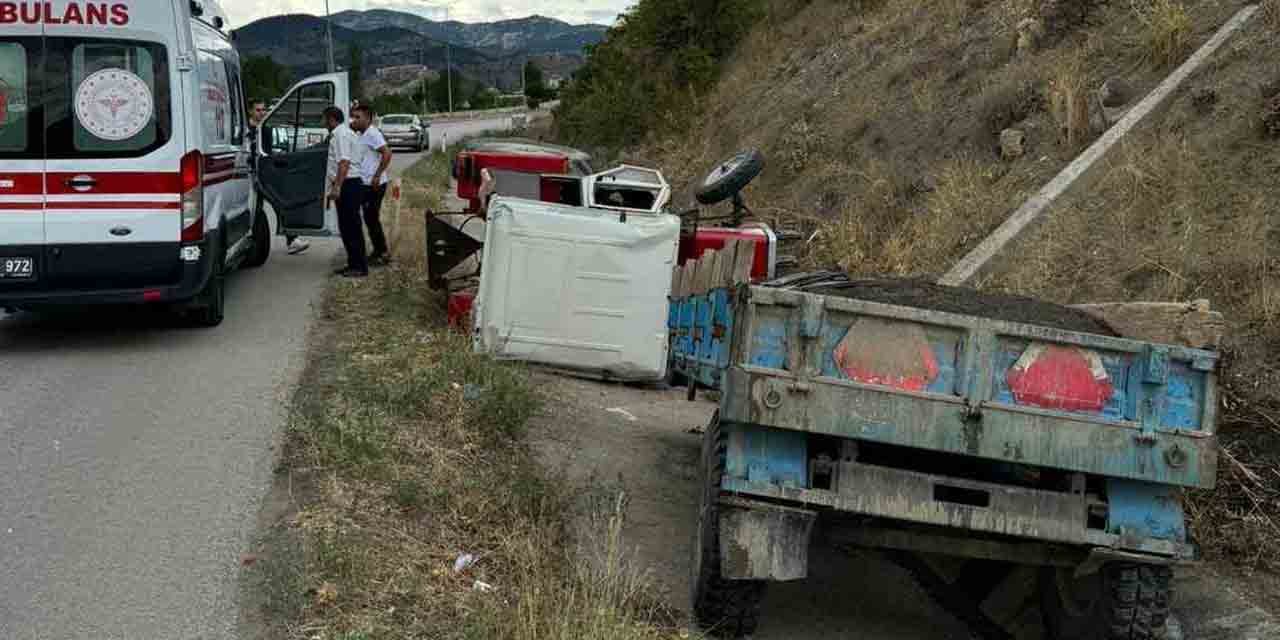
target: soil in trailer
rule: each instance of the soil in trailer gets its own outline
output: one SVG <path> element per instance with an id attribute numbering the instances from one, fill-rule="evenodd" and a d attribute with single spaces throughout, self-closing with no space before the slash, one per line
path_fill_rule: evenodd
<path id="1" fill-rule="evenodd" d="M 805 289 L 811 293 L 882 303 L 1047 327 L 1063 330 L 1111 336 L 1118 335 L 1108 325 L 1084 312 L 1061 305 L 1025 297 L 981 291 L 959 287 L 942 286 L 923 279 L 862 279 Z"/>

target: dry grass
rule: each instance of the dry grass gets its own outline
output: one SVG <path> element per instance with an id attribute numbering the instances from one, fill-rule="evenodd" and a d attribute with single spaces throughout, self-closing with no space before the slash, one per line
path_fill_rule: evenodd
<path id="1" fill-rule="evenodd" d="M 1078 51 L 1065 57 L 1053 69 L 1049 86 L 1051 110 L 1060 132 L 1062 142 L 1069 150 L 1077 150 L 1092 137 L 1090 129 L 1090 80 L 1085 56 Z"/>
<path id="2" fill-rule="evenodd" d="M 993 141 L 997 139 L 1001 131 L 1018 123 L 1043 109 L 1045 102 L 1037 69 L 1029 65 L 1022 65 L 1007 73 L 999 75 L 983 88 L 978 108 L 980 123 L 979 135 Z"/>
<path id="3" fill-rule="evenodd" d="M 581 491 L 540 469 L 522 438 L 525 423 L 543 403 L 523 368 L 498 363 L 471 352 L 467 338 L 442 328 L 438 300 L 426 292 L 421 265 L 405 258 L 363 281 L 336 283 L 323 311 L 330 327 L 306 385 L 298 394 L 279 470 L 293 497 L 295 512 L 271 531 L 262 559 L 253 564 L 260 601 L 273 622 L 264 637 L 276 639 L 470 639 L 599 638 L 605 640 L 653 640 L 672 637 L 668 617 L 650 601 L 644 576 L 629 560 L 618 542 L 624 512 L 622 502 L 596 503 L 595 519 L 578 534 L 570 529 L 571 515 L 581 509 Z M 438 193 L 444 161 L 438 156 L 410 170 L 405 190 L 408 205 L 390 225 L 399 257 L 424 254 L 417 212 Z M 455 559 L 470 553 L 475 562 L 456 569 Z"/>
<path id="4" fill-rule="evenodd" d="M 1135 10 L 1146 31 L 1146 44 L 1148 57 L 1157 68 L 1168 69 L 1182 62 L 1191 48 L 1191 38 L 1193 23 L 1185 5 L 1177 0 L 1150 0 L 1143 6 L 1136 6 Z"/>
<path id="5" fill-rule="evenodd" d="M 848 172 L 847 176 L 861 186 L 855 196 L 847 201 L 839 214 L 817 222 L 817 232 L 809 248 L 808 263 L 815 266 L 836 267 L 851 273 L 865 275 L 938 275 L 1007 216 L 1006 202 L 1014 201 L 1012 195 L 1023 188 L 1022 177 L 1010 173 L 998 163 L 962 156 L 946 164 L 928 181 L 927 193 L 917 193 L 917 186 L 903 183 L 899 172 L 891 165 L 881 162 L 871 162 L 861 170 Z"/>
<path id="6" fill-rule="evenodd" d="M 1264 0 L 1260 5 L 1261 16 L 1264 23 L 1273 30 L 1280 30 L 1280 0 Z"/>

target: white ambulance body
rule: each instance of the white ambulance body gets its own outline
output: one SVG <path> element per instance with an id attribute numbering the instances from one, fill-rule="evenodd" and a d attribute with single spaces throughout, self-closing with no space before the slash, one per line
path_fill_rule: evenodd
<path id="1" fill-rule="evenodd" d="M 182 303 L 198 324 L 217 325 L 224 314 L 224 275 L 233 268 L 264 264 L 270 251 L 270 227 L 255 197 L 239 58 L 231 42 L 225 15 L 213 1 L 165 0 L 0 0 L 0 307 L 14 309 L 104 303 Z M 329 224 L 287 230 L 308 235 L 329 235 Z M 334 99 L 346 100 L 345 75 L 335 82 Z M 316 199 L 322 201 L 323 175 L 315 181 Z"/>

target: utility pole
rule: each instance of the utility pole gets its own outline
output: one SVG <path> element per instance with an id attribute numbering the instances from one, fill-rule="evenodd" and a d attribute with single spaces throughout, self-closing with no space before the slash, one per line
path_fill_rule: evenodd
<path id="1" fill-rule="evenodd" d="M 445 42 L 446 46 L 446 76 L 448 96 L 448 112 L 451 117 L 453 108 L 451 80 L 452 79 L 451 66 L 450 41 L 446 38 Z M 445 9 L 445 14 L 446 22 L 449 22 L 449 8 L 446 4 Z"/>
<path id="2" fill-rule="evenodd" d="M 425 47 L 425 41 L 420 44 L 420 72 L 422 75 L 421 86 L 422 98 L 421 113 L 424 118 L 428 112 L 427 105 L 427 77 L 424 57 Z"/>
<path id="3" fill-rule="evenodd" d="M 331 27 L 329 4 L 329 0 L 325 0 L 326 30 L 326 37 L 328 64 L 328 72 L 333 74 L 335 67 Z"/>
<path id="4" fill-rule="evenodd" d="M 526 79 L 526 71 L 528 63 L 527 54 L 522 63 L 521 70 L 521 85 L 522 103 L 526 111 L 528 110 L 528 101 Z"/>

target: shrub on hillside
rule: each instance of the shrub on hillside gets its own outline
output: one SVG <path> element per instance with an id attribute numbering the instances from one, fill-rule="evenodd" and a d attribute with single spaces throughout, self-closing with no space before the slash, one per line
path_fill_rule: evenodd
<path id="1" fill-rule="evenodd" d="M 724 60 L 762 14 L 762 0 L 642 0 L 621 17 L 602 42 L 588 49 L 588 60 L 564 91 L 556 117 L 561 137 L 573 144 L 617 148 L 638 142 L 645 132 L 664 124 L 681 123 L 695 104 L 696 97 L 711 87 Z"/>

